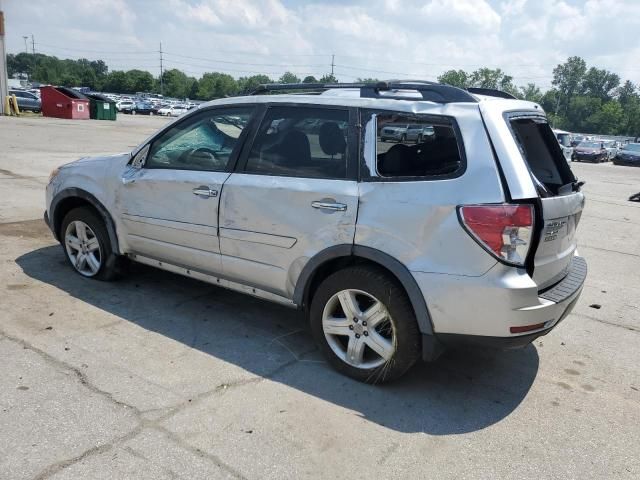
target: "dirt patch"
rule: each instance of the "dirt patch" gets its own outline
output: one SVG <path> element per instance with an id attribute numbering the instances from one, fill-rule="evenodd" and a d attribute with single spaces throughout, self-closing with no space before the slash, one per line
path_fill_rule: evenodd
<path id="1" fill-rule="evenodd" d="M 18 174 L 15 173 L 5 169 L 0 169 L 0 174 L 10 177 L 12 179 L 31 179 L 32 177 L 25 176 Z"/>
<path id="2" fill-rule="evenodd" d="M 4 223 L 0 224 L 0 235 L 14 237 L 41 238 L 52 238 L 52 234 L 45 222 L 41 219 L 34 220 L 29 220 L 25 221 Z"/>

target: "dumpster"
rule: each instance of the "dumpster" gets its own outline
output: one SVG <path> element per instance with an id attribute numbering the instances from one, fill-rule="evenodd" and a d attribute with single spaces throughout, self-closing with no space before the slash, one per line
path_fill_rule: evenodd
<path id="1" fill-rule="evenodd" d="M 89 99 L 81 93 L 69 88 L 63 87 L 45 86 L 40 88 L 41 94 L 42 112 L 43 116 L 70 119 L 90 119 L 89 104 Z"/>
<path id="2" fill-rule="evenodd" d="M 91 119 L 104 120 L 116 120 L 116 102 L 98 93 L 86 93 L 85 96 L 89 97 L 90 107 L 89 105 Z"/>

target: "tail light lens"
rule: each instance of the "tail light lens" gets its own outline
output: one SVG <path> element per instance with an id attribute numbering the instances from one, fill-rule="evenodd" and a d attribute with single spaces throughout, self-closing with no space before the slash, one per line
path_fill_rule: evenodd
<path id="1" fill-rule="evenodd" d="M 459 210 L 461 222 L 471 236 L 482 246 L 499 260 L 520 266 L 524 265 L 531 243 L 533 228 L 534 210 L 532 205 L 473 205 L 461 206 Z"/>

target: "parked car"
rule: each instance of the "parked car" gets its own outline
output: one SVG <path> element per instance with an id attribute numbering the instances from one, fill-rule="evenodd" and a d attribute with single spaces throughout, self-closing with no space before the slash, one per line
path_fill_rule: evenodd
<path id="1" fill-rule="evenodd" d="M 31 111 L 35 113 L 39 113 L 42 109 L 41 100 L 35 95 L 29 92 L 21 90 L 9 90 L 9 95 L 15 95 L 19 109 L 22 111 Z"/>
<path id="2" fill-rule="evenodd" d="M 602 143 L 604 147 L 607 152 L 607 157 L 608 161 L 613 160 L 617 154 L 619 149 L 618 142 L 613 140 L 603 140 Z"/>
<path id="3" fill-rule="evenodd" d="M 597 163 L 609 161 L 609 154 L 602 141 L 583 141 L 574 148 L 572 159 L 573 161 L 582 162 L 592 162 Z"/>
<path id="4" fill-rule="evenodd" d="M 640 166 L 640 143 L 628 143 L 621 148 L 618 152 L 616 156 L 613 160 L 614 165 Z"/>
<path id="5" fill-rule="evenodd" d="M 158 113 L 158 109 L 150 103 L 144 102 L 136 102 L 133 107 L 130 111 L 131 114 L 149 115 L 153 115 Z"/>
<path id="6" fill-rule="evenodd" d="M 335 86 L 316 96 L 321 84 L 292 84 L 286 89 L 310 94 L 255 95 L 211 101 L 181 117 L 126 154 L 77 160 L 53 171 L 46 189 L 46 219 L 71 268 L 86 279 L 111 280 L 123 273 L 126 261 L 138 262 L 303 310 L 321 351 L 336 369 L 363 382 L 382 382 L 401 377 L 418 359 L 433 360 L 448 346 L 470 344 L 506 347 L 523 346 L 546 334 L 569 314 L 579 298 L 588 268 L 576 250 L 576 230 L 584 204 L 581 185 L 552 141 L 553 133 L 539 105 L 520 100 L 474 94 L 448 85 L 397 81 L 357 88 Z M 379 142 L 386 128 L 400 131 L 412 123 L 432 126 L 432 139 L 419 145 L 396 144 L 388 148 Z M 391 96 L 398 89 L 417 91 L 415 99 Z M 283 87 L 261 86 L 261 93 Z"/>
<path id="7" fill-rule="evenodd" d="M 570 139 L 570 146 L 574 148 L 578 146 L 581 142 L 585 141 L 586 139 L 584 136 L 580 135 L 571 135 Z"/>
<path id="8" fill-rule="evenodd" d="M 404 124 L 400 124 L 398 125 L 386 125 L 381 129 L 380 138 L 381 142 L 391 141 L 402 142 L 406 141 L 408 132 L 408 125 Z"/>
<path id="9" fill-rule="evenodd" d="M 116 103 L 116 108 L 118 112 L 127 113 L 131 113 L 131 111 L 135 108 L 135 104 L 133 101 L 123 100 Z"/>
<path id="10" fill-rule="evenodd" d="M 562 150 L 564 156 L 567 161 L 571 161 L 573 154 L 573 148 L 571 144 L 571 133 L 566 131 L 555 129 L 552 130 L 555 135 Z"/>
<path id="11" fill-rule="evenodd" d="M 427 126 L 419 124 L 412 124 L 407 127 L 405 140 L 409 141 L 413 141 L 417 143 L 422 143 L 425 138 L 430 137 L 434 135 L 434 131 L 433 126 Z"/>
<path id="12" fill-rule="evenodd" d="M 184 106 L 180 105 L 173 105 L 169 106 L 163 107 L 157 110 L 157 113 L 160 115 L 177 117 L 187 112 L 187 110 Z"/>

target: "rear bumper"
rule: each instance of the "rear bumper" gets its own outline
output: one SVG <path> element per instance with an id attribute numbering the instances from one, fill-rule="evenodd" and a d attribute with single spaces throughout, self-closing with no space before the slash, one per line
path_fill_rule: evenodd
<path id="1" fill-rule="evenodd" d="M 467 277 L 452 275 L 440 275 L 412 272 L 426 299 L 436 338 L 445 345 L 472 344 L 504 348 L 512 348 L 527 345 L 536 338 L 548 333 L 571 312 L 581 293 L 587 273 L 587 265 L 583 258 L 576 256 L 571 261 L 568 273 L 562 281 L 548 289 L 541 291 L 525 271 L 498 264 L 481 277 Z M 533 325 L 542 325 L 535 330 L 513 334 L 509 332 L 512 327 L 526 327 Z"/>

